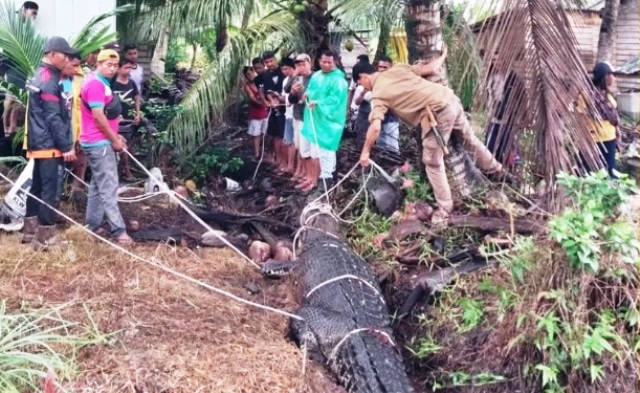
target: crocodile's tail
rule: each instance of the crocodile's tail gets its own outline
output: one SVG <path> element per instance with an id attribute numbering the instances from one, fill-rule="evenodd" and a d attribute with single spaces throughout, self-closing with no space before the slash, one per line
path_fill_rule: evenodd
<path id="1" fill-rule="evenodd" d="M 414 389 L 405 371 L 401 357 L 390 335 L 384 331 L 367 330 L 355 333 L 345 339 L 344 343 L 337 349 L 335 357 L 329 359 L 329 363 L 334 371 L 339 377 L 342 384 L 349 393 L 413 393 Z"/>

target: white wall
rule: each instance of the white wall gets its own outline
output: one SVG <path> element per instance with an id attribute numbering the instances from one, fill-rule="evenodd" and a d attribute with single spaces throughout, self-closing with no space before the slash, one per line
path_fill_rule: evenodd
<path id="1" fill-rule="evenodd" d="M 38 16 L 35 22 L 36 28 L 44 35 L 48 37 L 55 36 L 61 36 L 67 39 L 71 39 L 76 34 L 94 17 L 107 12 L 111 11 L 116 8 L 116 0 L 35 0 L 39 7 L 39 11 Z M 115 32 L 115 18 L 111 18 L 103 22 L 104 25 L 110 25 Z M 16 6 L 16 10 L 22 6 L 24 0 L 14 0 Z"/>

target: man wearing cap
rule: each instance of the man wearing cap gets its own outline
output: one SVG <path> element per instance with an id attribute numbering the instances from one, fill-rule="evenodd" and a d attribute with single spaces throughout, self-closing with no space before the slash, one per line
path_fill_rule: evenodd
<path id="1" fill-rule="evenodd" d="M 92 175 L 89 190 L 86 217 L 86 223 L 88 228 L 98 234 L 107 234 L 101 227 L 105 216 L 109 224 L 113 240 L 123 245 L 131 244 L 133 240 L 126 234 L 126 227 L 118 206 L 118 167 L 116 153 L 126 149 L 125 139 L 118 134 L 121 107 L 119 98 L 112 91 L 110 82 L 118 69 L 120 57 L 116 51 L 109 49 L 104 49 L 98 54 L 96 71 L 85 79 L 81 92 L 82 108 L 82 116 L 80 140 L 80 145 L 88 160 Z"/>
<path id="2" fill-rule="evenodd" d="M 311 60 L 309 55 L 303 53 L 298 55 L 295 59 L 295 75 L 290 79 L 285 87 L 285 92 L 289 94 L 287 99 L 293 106 L 293 142 L 296 152 L 296 160 L 295 171 L 292 179 L 299 182 L 299 184 L 303 184 L 311 179 L 313 170 L 312 165 L 315 164 L 319 172 L 319 164 L 316 159 L 313 163 L 309 155 L 303 156 L 300 147 L 300 134 L 303 122 L 303 114 L 305 106 L 304 93 L 311 77 Z"/>
<path id="3" fill-rule="evenodd" d="M 60 37 L 52 37 L 45 45 L 43 62 L 36 72 L 32 83 L 27 87 L 28 97 L 26 126 L 28 130 L 26 139 L 27 157 L 35 159 L 32 183 L 30 193 L 46 204 L 42 204 L 30 195 L 27 199 L 23 243 L 32 243 L 37 249 L 46 249 L 51 246 L 64 246 L 66 242 L 61 241 L 56 233 L 54 212 L 49 206 L 56 207 L 58 200 L 58 188 L 64 161 L 71 161 L 75 160 L 69 113 L 62 95 L 61 72 L 66 66 L 71 56 L 77 56 L 77 51 L 71 48 L 65 39 Z"/>
<path id="4" fill-rule="evenodd" d="M 429 63 L 412 66 L 400 64 L 392 67 L 384 72 L 378 72 L 371 65 L 360 71 L 358 83 L 367 90 L 372 92 L 370 122 L 360 160 L 360 164 L 364 167 L 370 166 L 369 158 L 370 150 L 378 138 L 381 130 L 381 124 L 387 112 L 391 110 L 402 120 L 414 126 L 421 125 L 422 137 L 423 162 L 438 204 L 438 208 L 433 217 L 433 222 L 444 223 L 453 208 L 453 202 L 450 187 L 446 176 L 444 162 L 444 151 L 451 135 L 455 132 L 461 139 L 465 148 L 480 169 L 498 179 L 509 177 L 501 165 L 474 134 L 464 112 L 461 102 L 451 89 L 445 86 L 427 81 L 421 77 L 434 74 L 444 63 L 446 56 L 446 47 L 441 56 Z"/>

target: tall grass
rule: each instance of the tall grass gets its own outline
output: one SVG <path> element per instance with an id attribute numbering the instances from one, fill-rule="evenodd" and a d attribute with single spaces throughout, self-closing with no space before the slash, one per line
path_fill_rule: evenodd
<path id="1" fill-rule="evenodd" d="M 67 379 L 77 373 L 73 358 L 76 350 L 83 346 L 97 343 L 103 340 L 99 335 L 95 335 L 95 330 L 88 334 L 79 324 L 65 320 L 59 314 L 60 310 L 68 305 L 59 307 L 47 312 L 31 311 L 12 313 L 7 310 L 6 302 L 2 301 L 0 305 L 0 393 L 22 393 L 26 391 L 40 391 L 47 373 L 51 371 L 62 379 Z M 81 332 L 80 336 L 73 332 Z"/>

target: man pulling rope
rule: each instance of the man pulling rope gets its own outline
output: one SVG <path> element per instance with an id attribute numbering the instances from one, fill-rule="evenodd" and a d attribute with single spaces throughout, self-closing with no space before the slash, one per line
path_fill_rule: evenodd
<path id="1" fill-rule="evenodd" d="M 459 137 L 467 151 L 480 169 L 495 179 L 507 179 L 509 175 L 478 138 L 474 134 L 466 117 L 460 100 L 451 89 L 445 86 L 427 81 L 421 77 L 434 74 L 444 63 L 446 56 L 446 47 L 441 56 L 427 64 L 420 64 L 412 66 L 400 64 L 394 66 L 384 73 L 377 72 L 372 66 L 363 65 L 359 73 L 358 83 L 372 93 L 371 100 L 372 109 L 369 118 L 370 124 L 362 151 L 360 161 L 363 167 L 370 165 L 369 157 L 371 149 L 380 134 L 381 124 L 387 111 L 391 110 L 403 121 L 413 126 L 420 125 L 422 130 L 422 159 L 439 207 L 433 217 L 434 222 L 444 222 L 453 208 L 452 194 L 445 174 L 444 156 L 447 152 L 447 145 L 451 135 L 455 133 Z"/>

